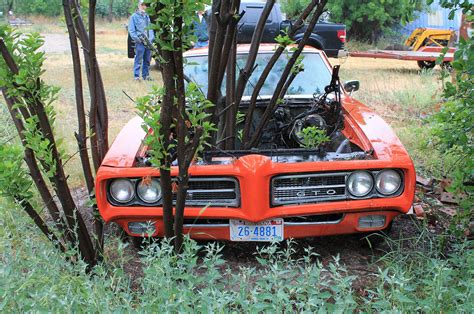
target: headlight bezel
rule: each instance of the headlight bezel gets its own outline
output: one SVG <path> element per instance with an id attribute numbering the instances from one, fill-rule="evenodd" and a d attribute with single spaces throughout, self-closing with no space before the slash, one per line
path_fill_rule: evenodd
<path id="1" fill-rule="evenodd" d="M 128 204 L 134 200 L 136 195 L 136 190 L 135 183 L 131 180 L 127 178 L 115 178 L 108 183 L 107 192 L 107 193 L 110 197 L 110 199 L 119 204 L 122 205 Z M 121 181 L 129 183 L 131 187 L 131 193 L 129 198 L 125 200 L 121 200 L 112 192 L 113 184 L 117 182 Z"/>
<path id="2" fill-rule="evenodd" d="M 388 197 L 395 196 L 402 187 L 403 185 L 403 177 L 400 173 L 400 172 L 395 169 L 382 169 L 375 174 L 374 187 L 377 193 L 378 194 L 379 194 L 383 197 Z M 397 188 L 393 190 L 393 191 L 389 193 L 385 193 L 379 188 L 378 183 L 379 179 L 383 174 L 388 172 L 391 172 L 396 174 L 399 178 L 399 182 Z"/>
<path id="3" fill-rule="evenodd" d="M 154 200 L 150 201 L 145 199 L 146 198 L 142 196 L 140 192 L 140 187 L 143 186 L 142 183 L 144 179 L 138 180 L 137 179 L 136 186 L 136 195 L 139 200 L 146 203 L 147 204 L 155 204 L 157 203 L 161 200 L 162 196 L 162 192 L 161 185 L 159 179 L 155 178 L 151 178 L 151 184 L 156 183 L 159 188 L 159 197 L 158 197 Z"/>
<path id="4" fill-rule="evenodd" d="M 357 200 L 369 199 L 388 198 L 398 197 L 404 192 L 405 188 L 405 173 L 403 169 L 393 168 L 380 168 L 378 169 L 364 169 L 356 170 L 348 172 L 346 179 L 346 194 L 348 197 L 348 199 Z M 373 179 L 373 183 L 371 191 L 367 195 L 360 197 L 354 195 L 349 191 L 348 184 L 348 180 L 351 175 L 356 172 L 367 172 L 371 174 Z M 389 170 L 397 173 L 400 178 L 400 183 L 397 190 L 390 194 L 384 194 L 379 191 L 376 186 L 376 180 L 379 174 L 384 171 L 389 171 Z"/>
<path id="5" fill-rule="evenodd" d="M 352 198 L 361 199 L 368 198 L 372 197 L 375 183 L 374 177 L 371 171 L 369 170 L 356 170 L 358 171 L 354 171 L 349 174 L 348 175 L 346 181 L 346 189 L 348 193 Z M 371 185 L 367 192 L 359 195 L 356 194 L 351 191 L 350 186 L 350 182 L 349 182 L 351 178 L 356 176 L 358 174 L 367 174 L 371 181 Z"/>
<path id="6" fill-rule="evenodd" d="M 116 178 L 111 178 L 107 180 L 106 187 L 106 191 L 107 201 L 113 206 L 119 207 L 140 206 L 162 206 L 162 192 L 160 198 L 157 202 L 148 203 L 142 200 L 138 195 L 138 186 L 143 179 L 143 177 L 120 177 Z M 123 179 L 128 180 L 133 184 L 134 197 L 125 203 L 119 201 L 114 198 L 111 192 L 111 186 L 114 181 L 119 179 Z M 159 177 L 151 177 L 154 179 L 160 182 Z"/>

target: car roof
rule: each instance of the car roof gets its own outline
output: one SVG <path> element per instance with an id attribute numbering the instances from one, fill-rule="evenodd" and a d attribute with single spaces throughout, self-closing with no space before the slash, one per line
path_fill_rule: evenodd
<path id="1" fill-rule="evenodd" d="M 195 48 L 189 50 L 184 53 L 184 57 L 200 56 L 204 55 L 208 55 L 208 47 L 203 47 L 201 48 Z M 259 52 L 262 53 L 269 52 L 273 52 L 278 46 L 278 44 L 271 44 L 268 43 L 264 44 L 259 44 Z M 250 49 L 251 44 L 239 44 L 237 47 L 237 53 L 248 53 Z M 310 46 L 305 46 L 303 52 L 319 52 L 321 51 Z M 298 45 L 289 45 L 286 49 L 296 48 Z"/>

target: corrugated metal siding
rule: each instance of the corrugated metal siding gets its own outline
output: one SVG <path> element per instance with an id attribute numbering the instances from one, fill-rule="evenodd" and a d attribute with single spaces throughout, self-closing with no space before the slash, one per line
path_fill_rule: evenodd
<path id="1" fill-rule="evenodd" d="M 455 31 L 459 36 L 459 31 L 461 20 L 461 11 L 456 12 L 455 16 L 453 20 L 449 20 L 448 18 L 450 10 L 446 9 L 440 7 L 439 2 L 435 0 L 433 4 L 430 5 L 428 12 L 420 13 L 418 18 L 414 21 L 406 25 L 403 29 L 403 33 L 409 34 L 415 29 L 420 27 L 442 29 L 450 29 Z"/>

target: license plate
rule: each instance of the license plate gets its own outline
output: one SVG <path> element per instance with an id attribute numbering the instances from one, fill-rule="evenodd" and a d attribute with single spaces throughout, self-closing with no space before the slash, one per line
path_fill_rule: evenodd
<path id="1" fill-rule="evenodd" d="M 243 220 L 238 220 L 230 219 L 230 237 L 231 241 L 259 241 L 263 242 L 282 241 L 283 239 L 283 227 L 284 223 L 282 218 L 278 218 L 276 219 L 272 219 L 256 223 L 250 222 Z"/>

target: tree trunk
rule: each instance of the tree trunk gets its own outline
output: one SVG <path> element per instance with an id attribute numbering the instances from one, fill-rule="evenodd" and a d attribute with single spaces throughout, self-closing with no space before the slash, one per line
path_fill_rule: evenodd
<path id="1" fill-rule="evenodd" d="M 114 1 L 113 0 L 109 0 L 108 7 L 108 14 L 107 19 L 110 24 L 113 20 L 113 5 Z"/>

